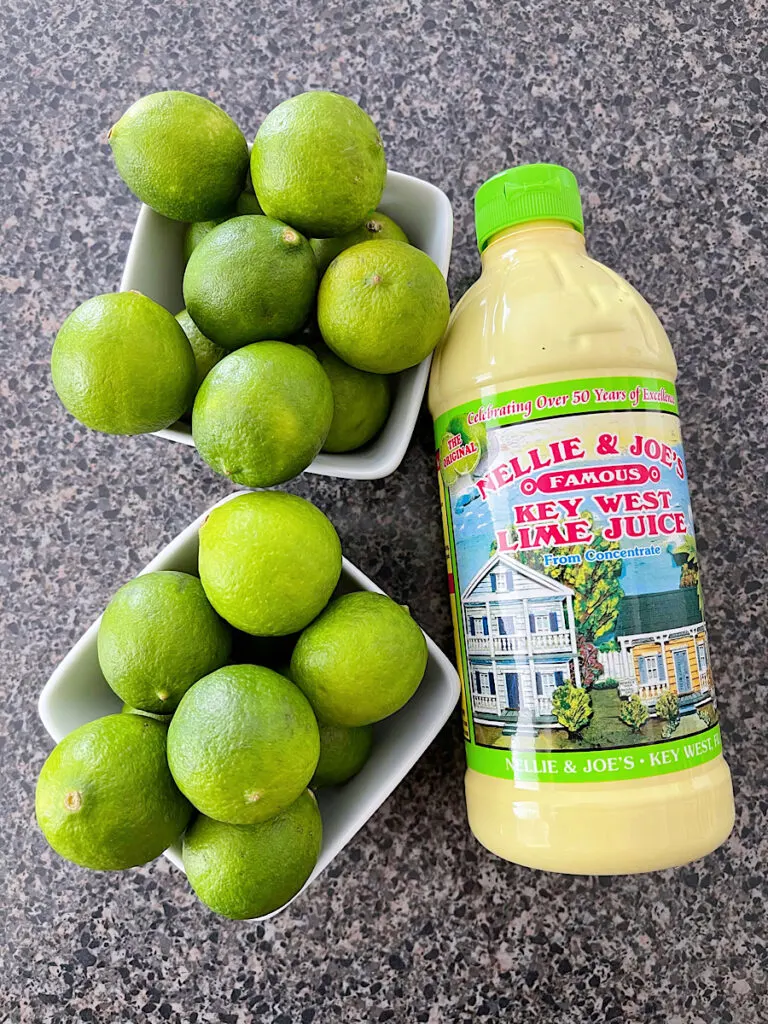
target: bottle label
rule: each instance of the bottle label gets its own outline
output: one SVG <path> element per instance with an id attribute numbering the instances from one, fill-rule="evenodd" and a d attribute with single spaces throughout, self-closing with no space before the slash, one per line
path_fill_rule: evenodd
<path id="1" fill-rule="evenodd" d="M 674 385 L 663 379 L 619 377 L 574 380 L 485 395 L 438 417 L 435 426 L 436 444 L 468 763 L 471 768 L 488 775 L 531 782 L 613 781 L 662 775 L 699 765 L 719 755 L 721 742 L 699 578 L 699 569 Z"/>

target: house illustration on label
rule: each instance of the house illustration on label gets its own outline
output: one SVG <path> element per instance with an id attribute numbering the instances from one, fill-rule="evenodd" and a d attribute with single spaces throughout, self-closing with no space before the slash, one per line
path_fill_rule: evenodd
<path id="1" fill-rule="evenodd" d="M 550 715 L 552 691 L 567 682 L 580 683 L 573 609 L 573 590 L 502 553 L 490 559 L 465 588 L 462 597 L 468 673 L 474 719 L 480 724 L 495 724 L 509 711 L 523 712 L 530 720 Z"/>
<path id="2" fill-rule="evenodd" d="M 636 694 L 653 709 L 658 693 L 669 690 L 680 698 L 681 704 L 694 706 L 711 698 L 712 684 L 707 635 L 696 586 L 663 592 L 623 596 L 615 626 L 615 636 L 620 649 L 616 652 L 600 653 L 600 659 L 606 675 L 617 679 L 620 697 Z"/>
<path id="3" fill-rule="evenodd" d="M 559 729 L 552 715 L 552 694 L 555 688 L 566 683 L 581 685 L 572 589 L 504 554 L 492 556 L 461 593 L 469 686 L 474 721 L 481 725 L 498 725 L 513 718 Z M 613 633 L 619 650 L 598 653 L 604 678 L 616 678 L 620 698 L 638 694 L 652 713 L 659 693 L 669 690 L 679 696 L 683 710 L 690 710 L 711 699 L 712 689 L 707 638 L 696 587 L 663 592 L 623 596 Z"/>

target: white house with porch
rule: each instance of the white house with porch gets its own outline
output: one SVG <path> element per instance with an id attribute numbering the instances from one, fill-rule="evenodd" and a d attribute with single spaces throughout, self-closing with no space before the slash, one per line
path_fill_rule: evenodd
<path id="1" fill-rule="evenodd" d="M 531 721 L 551 715 L 551 697 L 555 687 L 571 682 L 580 685 L 573 606 L 573 590 L 504 554 L 497 554 L 484 565 L 463 591 L 462 602 L 469 686 L 474 720 L 479 724 L 496 725 L 512 712 Z"/>

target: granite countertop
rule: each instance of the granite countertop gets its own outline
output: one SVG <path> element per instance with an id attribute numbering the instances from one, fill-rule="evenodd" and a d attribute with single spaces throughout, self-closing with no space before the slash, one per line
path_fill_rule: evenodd
<path id="1" fill-rule="evenodd" d="M 0 1022 L 169 1022 L 184 1024 L 525 1021 L 648 1024 L 757 1024 L 768 1019 L 765 735 L 768 610 L 761 566 L 767 554 L 765 313 L 768 303 L 765 246 L 766 74 L 765 5 L 653 0 L 650 4 L 418 0 L 279 1 L 267 6 L 191 0 L 60 0 L 56 5 L 8 0 L 0 17 L 4 123 L 0 162 L 2 212 L 0 442 L 2 474 L 0 786 Z M 512 163 L 541 158 L 568 163 L 583 184 L 589 250 L 641 288 L 670 332 L 679 358 L 681 399 L 725 743 L 737 793 L 737 829 L 722 850 L 686 868 L 640 877 L 598 879 L 547 875 L 501 862 L 474 843 L 464 819 L 460 727 L 455 719 L 381 810 L 305 896 L 269 924 L 230 923 L 208 914 L 167 861 L 119 874 L 87 873 L 55 857 L 34 826 L 33 785 L 50 743 L 37 717 L 36 698 L 48 674 L 116 590 L 198 513 L 231 489 L 188 449 L 149 437 L 122 439 L 90 433 L 66 415 L 51 392 L 47 361 L 57 325 L 81 299 L 117 287 L 138 206 L 114 171 L 103 137 L 111 122 L 140 94 L 168 87 L 192 89 L 224 104 L 250 137 L 271 105 L 305 88 L 331 87 L 362 101 L 381 127 L 393 168 L 427 178 L 450 194 L 457 220 L 450 288 L 457 299 L 479 272 L 470 212 L 473 191 L 484 178 Z M 452 642 L 428 417 L 424 413 L 402 467 L 386 481 L 364 483 L 306 476 L 286 488 L 314 500 L 336 522 L 347 556 L 403 603 L 447 652 Z"/>

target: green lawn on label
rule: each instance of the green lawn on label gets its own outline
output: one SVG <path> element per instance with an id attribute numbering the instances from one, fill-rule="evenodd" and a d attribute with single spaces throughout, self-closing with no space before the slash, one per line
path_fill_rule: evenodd
<path id="1" fill-rule="evenodd" d="M 634 731 L 620 720 L 621 702 L 616 689 L 602 690 L 591 689 L 590 693 L 593 707 L 593 714 L 589 722 L 574 738 L 570 738 L 565 730 L 557 728 L 543 732 L 536 738 L 536 750 L 576 750 L 611 747 L 630 746 L 669 739 L 676 739 L 702 731 L 704 724 L 701 718 L 694 713 L 682 717 L 679 725 L 671 736 L 661 735 L 667 722 L 650 716 L 639 732 Z M 496 727 L 476 726 L 475 730 L 478 744 L 509 749 L 510 738 L 503 735 L 501 729 Z"/>

